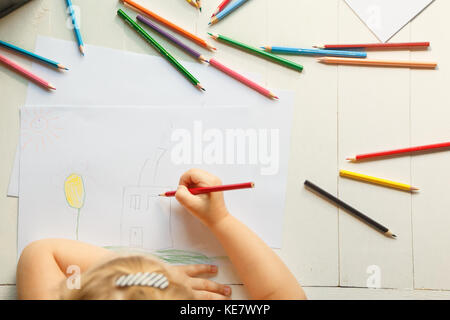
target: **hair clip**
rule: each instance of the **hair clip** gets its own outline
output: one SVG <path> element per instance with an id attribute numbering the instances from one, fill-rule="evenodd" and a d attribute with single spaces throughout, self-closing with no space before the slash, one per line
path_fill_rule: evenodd
<path id="1" fill-rule="evenodd" d="M 147 272 L 146 273 L 138 272 L 140 273 L 123 275 L 117 279 L 115 283 L 117 287 L 138 286 L 144 286 L 153 287 L 161 289 L 165 289 L 169 284 L 169 282 L 166 276 L 160 273 L 154 273 L 156 272 L 151 273 Z"/>

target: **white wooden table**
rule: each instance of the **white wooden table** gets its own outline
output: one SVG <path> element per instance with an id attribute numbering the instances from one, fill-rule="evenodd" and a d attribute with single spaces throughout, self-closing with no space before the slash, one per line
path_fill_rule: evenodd
<path id="1" fill-rule="evenodd" d="M 245 71 L 262 74 L 266 87 L 292 90 L 296 92 L 295 114 L 289 173 L 283 245 L 279 253 L 304 286 L 310 298 L 319 299 L 404 299 L 450 298 L 450 232 L 450 200 L 448 188 L 450 184 L 450 151 L 354 164 L 347 163 L 344 158 L 355 153 L 445 141 L 450 141 L 450 63 L 448 57 L 450 46 L 448 39 L 450 1 L 436 0 L 433 4 L 390 41 L 431 41 L 432 47 L 427 51 L 370 52 L 372 58 L 385 58 L 436 60 L 440 64 L 437 71 L 321 65 L 312 57 L 292 57 L 305 66 L 304 73 L 300 74 L 218 43 L 217 57 Z M 309 47 L 316 44 L 347 42 L 377 42 L 376 38 L 342 0 L 253 0 L 225 20 L 209 29 L 254 45 L 283 45 Z M 19 132 L 19 107 L 25 103 L 27 81 L 1 66 L 0 76 L 0 225 L 0 298 L 15 298 L 15 285 L 17 218 L 17 199 L 5 197 Z M 0 21 L 0 39 L 33 49 L 37 34 L 74 41 L 73 31 L 65 27 L 67 17 L 64 0 L 34 0 Z M 148 54 L 148 46 L 123 30 L 126 26 L 115 15 L 121 5 L 115 0 L 73 0 L 81 9 L 81 24 L 85 43 Z M 203 14 L 199 14 L 183 0 L 139 0 L 158 13 L 205 38 L 210 14 L 221 1 L 203 0 Z M 304 179 L 311 180 L 389 227 L 400 237 L 396 240 L 388 239 L 303 188 Z M 339 178 L 337 170 L 341 168 L 410 183 L 421 188 L 420 194 L 412 194 Z M 368 267 L 380 270 L 381 289 L 367 289 Z M 236 285 L 234 298 L 245 297 L 244 289 Z M 175 56 L 184 59 L 186 55 L 174 49 Z M 25 65 L 32 65 L 27 59 L 15 58 Z"/>

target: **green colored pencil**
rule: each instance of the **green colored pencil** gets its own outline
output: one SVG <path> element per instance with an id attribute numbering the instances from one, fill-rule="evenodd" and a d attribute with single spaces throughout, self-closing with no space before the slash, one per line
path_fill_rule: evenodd
<path id="1" fill-rule="evenodd" d="M 196 87 L 201 90 L 206 91 L 201 85 L 199 81 L 186 69 L 166 50 L 155 40 L 141 27 L 130 17 L 122 10 L 120 8 L 116 13 L 127 22 L 142 36 L 164 57 L 173 65 Z"/>
<path id="2" fill-rule="evenodd" d="M 224 36 L 216 34 L 208 33 L 213 39 L 221 41 L 239 48 L 243 49 L 274 61 L 291 68 L 297 70 L 301 72 L 303 70 L 303 66 L 294 62 L 278 56 L 265 51 L 258 48 L 247 45 Z"/>

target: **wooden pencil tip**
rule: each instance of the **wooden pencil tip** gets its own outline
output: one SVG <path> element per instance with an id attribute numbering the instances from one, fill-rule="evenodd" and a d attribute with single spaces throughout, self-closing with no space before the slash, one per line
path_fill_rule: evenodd
<path id="1" fill-rule="evenodd" d="M 354 157 L 347 157 L 346 160 L 349 161 L 356 161 L 356 158 Z"/>
<path id="2" fill-rule="evenodd" d="M 271 92 L 269 92 L 270 97 L 274 99 L 279 100 L 279 97 L 274 94 Z"/>
<path id="3" fill-rule="evenodd" d="M 254 188 L 255 187 L 255 183 L 253 182 L 251 182 L 251 188 Z"/>
<path id="4" fill-rule="evenodd" d="M 56 90 L 56 86 L 55 88 L 52 84 L 48 84 L 48 88 L 54 90 Z"/>
<path id="5" fill-rule="evenodd" d="M 157 195 L 160 196 L 161 196 L 161 197 L 166 195 L 163 193 L 161 194 Z"/>
<path id="6" fill-rule="evenodd" d="M 81 46 L 80 44 L 79 49 L 83 56 L 85 55 L 84 48 L 82 44 Z"/>
<path id="7" fill-rule="evenodd" d="M 410 187 L 411 191 L 419 191 L 420 189 L 416 187 L 411 187 L 411 189 Z"/>
<path id="8" fill-rule="evenodd" d="M 206 90 L 199 82 L 196 86 L 197 88 L 203 91 L 207 91 Z"/>

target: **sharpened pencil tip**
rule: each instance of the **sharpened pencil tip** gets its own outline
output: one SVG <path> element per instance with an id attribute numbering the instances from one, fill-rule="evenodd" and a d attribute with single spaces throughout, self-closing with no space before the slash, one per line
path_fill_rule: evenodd
<path id="1" fill-rule="evenodd" d="M 48 88 L 54 90 L 56 90 L 56 86 L 55 88 L 52 84 L 48 84 Z"/>
<path id="2" fill-rule="evenodd" d="M 354 157 L 347 157 L 346 160 L 349 161 L 354 161 L 357 159 Z"/>
<path id="3" fill-rule="evenodd" d="M 81 44 L 79 47 L 79 49 L 80 51 L 83 56 L 85 55 L 84 48 Z"/>

